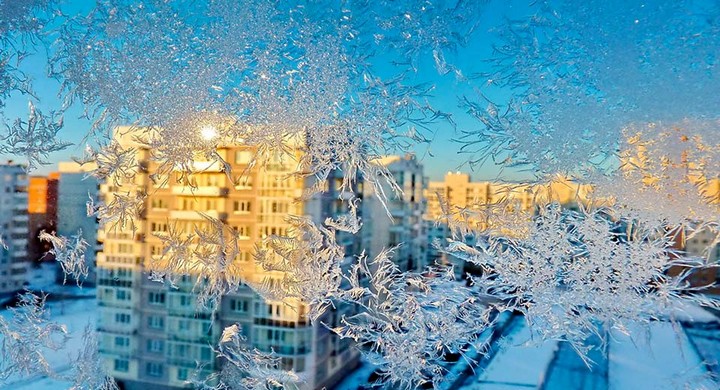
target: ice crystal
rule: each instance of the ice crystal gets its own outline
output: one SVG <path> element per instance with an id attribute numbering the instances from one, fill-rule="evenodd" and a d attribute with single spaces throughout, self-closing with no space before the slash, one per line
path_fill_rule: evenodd
<path id="1" fill-rule="evenodd" d="M 283 273 L 280 281 L 276 275 L 270 275 L 265 278 L 260 286 L 254 286 L 266 298 L 278 300 L 289 298 L 296 298 L 309 305 L 308 319 L 316 321 L 341 293 L 340 285 L 342 281 L 342 265 L 345 255 L 343 247 L 337 244 L 335 238 L 335 231 L 315 224 L 307 217 L 291 217 L 289 221 L 292 227 L 288 236 L 270 236 L 264 242 L 262 247 L 257 248 L 254 259 L 267 271 L 278 271 Z"/>
<path id="2" fill-rule="evenodd" d="M 3 143 L 0 146 L 0 153 L 6 153 L 24 156 L 27 158 L 27 167 L 28 171 L 32 171 L 40 165 L 50 164 L 47 160 L 49 154 L 66 148 L 72 144 L 55 139 L 56 135 L 63 125 L 63 121 L 61 117 L 58 119 L 54 113 L 48 116 L 44 115 L 40 111 L 36 109 L 31 101 L 28 105 L 29 113 L 27 120 L 17 119 L 11 126 L 7 126 L 6 134 L 0 137 Z"/>
<path id="3" fill-rule="evenodd" d="M 240 332 L 238 324 L 225 328 L 215 351 L 219 357 L 224 360 L 221 371 L 217 374 L 211 375 L 212 379 L 217 378 L 219 383 L 211 388 L 218 390 L 255 390 L 278 389 L 296 389 L 303 380 L 301 376 L 292 371 L 286 371 L 281 368 L 281 359 L 272 352 L 268 353 L 255 349 L 249 349 L 245 339 Z"/>
<path id="4" fill-rule="evenodd" d="M 260 162 L 269 155 L 286 154 L 298 144 L 307 152 L 298 165 L 298 172 L 324 180 L 334 171 L 343 171 L 346 187 L 361 175 L 371 184 L 393 179 L 369 161 L 393 150 L 406 150 L 415 143 L 427 141 L 421 134 L 428 124 L 447 117 L 428 105 L 425 98 L 431 86 L 409 84 L 402 68 L 429 50 L 439 60 L 445 50 L 454 47 L 473 31 L 479 2 L 457 2 L 454 6 L 361 2 L 349 2 L 339 9 L 330 2 L 302 2 L 298 4 L 243 2 L 224 0 L 206 0 L 194 5 L 193 13 L 181 12 L 186 3 L 181 0 L 140 5 L 128 0 L 103 0 L 88 14 L 68 19 L 60 31 L 52 70 L 63 82 L 67 102 L 82 101 L 88 108 L 88 115 L 96 119 L 96 128 L 107 128 L 118 122 L 130 122 L 150 127 L 158 135 L 147 140 L 159 166 L 191 173 L 189 163 L 197 152 L 230 168 L 214 151 L 218 144 L 239 142 L 256 148 Z M 398 72 L 383 77 L 368 64 L 375 55 L 374 46 L 396 51 Z M 218 136 L 202 139 L 202 128 L 215 127 Z M 380 40 L 371 30 L 382 26 L 384 38 Z"/>
<path id="5" fill-rule="evenodd" d="M 492 70 L 480 76 L 484 86 L 478 99 L 467 99 L 466 108 L 481 121 L 481 129 L 467 131 L 465 142 L 473 160 L 480 162 L 491 156 L 503 164 L 525 164 L 542 174 L 562 172 L 572 173 L 579 167 L 600 164 L 615 152 L 623 128 L 630 123 L 652 120 L 674 122 L 686 117 L 695 118 L 716 117 L 711 107 L 717 106 L 718 74 L 714 52 L 718 44 L 718 6 L 714 3 L 664 1 L 646 2 L 612 0 L 577 3 L 570 1 L 546 1 L 534 3 L 527 17 L 509 21 L 497 31 L 500 39 L 491 58 Z M 497 87 L 509 89 L 513 93 L 507 102 L 488 101 L 484 96 Z"/>
<path id="6" fill-rule="evenodd" d="M 203 223 L 196 225 L 194 233 L 184 234 L 175 227 L 169 228 L 168 232 L 155 234 L 163 243 L 163 252 L 157 258 L 153 257 L 147 264 L 150 272 L 150 279 L 161 282 L 167 281 L 171 287 L 176 287 L 177 279 L 183 275 L 194 275 L 196 279 L 192 290 L 197 298 L 198 306 L 212 311 L 217 310 L 222 297 L 235 291 L 242 285 L 242 264 L 239 260 L 240 251 L 238 243 L 239 233 L 221 220 L 205 214 L 200 213 L 203 219 Z"/>
<path id="7" fill-rule="evenodd" d="M 118 390 L 119 388 L 113 379 L 107 375 L 101 358 L 99 354 L 98 337 L 94 330 L 88 325 L 83 332 L 82 341 L 83 339 L 82 347 L 73 361 L 72 366 L 72 373 L 68 378 L 72 383 L 70 390 Z"/>
<path id="8" fill-rule="evenodd" d="M 2 344 L 0 348 L 0 380 L 5 380 L 12 375 L 30 376 L 35 375 L 54 375 L 53 371 L 45 354 L 50 350 L 56 351 L 64 347 L 67 337 L 67 330 L 65 326 L 49 320 L 45 308 L 46 295 L 35 295 L 29 292 L 19 295 L 18 305 L 9 309 L 13 316 L 9 319 L 0 316 L 0 334 L 2 338 Z"/>
<path id="9" fill-rule="evenodd" d="M 77 285 L 80 286 L 85 278 L 87 278 L 89 271 L 85 253 L 89 245 L 82 236 L 82 229 L 70 237 L 59 237 L 42 231 L 39 236 L 40 241 L 46 241 L 52 244 L 53 248 L 49 251 L 61 265 L 64 276 L 63 284 L 67 281 L 68 276 L 76 280 Z"/>
<path id="10" fill-rule="evenodd" d="M 614 199 L 617 207 L 630 217 L 657 224 L 665 223 L 675 226 L 687 225 L 693 222 L 716 223 L 720 205 L 720 190 L 717 186 L 720 172 L 715 164 L 720 156 L 720 142 L 718 138 L 716 123 L 699 123 L 686 121 L 669 126 L 653 123 L 642 126 L 631 126 L 625 129 L 620 155 L 621 166 L 613 175 L 595 177 L 594 183 L 597 196 Z"/>
<path id="11" fill-rule="evenodd" d="M 18 91 L 26 94 L 31 93 L 31 83 L 29 79 L 19 68 L 19 64 L 29 53 L 35 49 L 32 44 L 38 40 L 43 25 L 51 14 L 48 10 L 51 0 L 6 0 L 0 3 L 0 108 L 4 107 L 4 101 L 12 91 Z"/>
<path id="12" fill-rule="evenodd" d="M 137 229 L 135 223 L 138 219 L 138 216 L 144 208 L 147 195 L 142 192 L 129 190 L 124 192 L 119 190 L 107 195 L 108 199 L 97 202 L 91 197 L 87 202 L 87 216 L 91 216 L 95 215 L 98 219 L 99 224 L 107 230 L 119 229 L 123 230 L 129 227 L 133 232 Z"/>
<path id="13" fill-rule="evenodd" d="M 697 293 L 712 286 L 691 286 L 690 280 L 695 272 L 715 267 L 677 257 L 672 248 L 673 234 L 662 234 L 631 222 L 614 220 L 602 210 L 587 212 L 575 212 L 563 209 L 557 205 L 549 205 L 534 219 L 530 233 L 525 237 L 517 239 L 491 237 L 479 246 L 456 245 L 450 247 L 449 252 L 483 267 L 483 276 L 475 278 L 476 284 L 498 298 L 505 300 L 509 308 L 522 312 L 541 340 L 552 339 L 569 341 L 584 357 L 586 352 L 582 344 L 593 332 L 604 339 L 604 329 L 625 328 L 628 323 L 635 321 L 649 321 L 667 312 L 676 300 L 686 300 L 717 306 L 717 303 Z M 674 268 L 681 271 L 672 276 L 667 272 Z"/>
<path id="14" fill-rule="evenodd" d="M 372 261 L 362 258 L 354 265 L 347 279 L 349 287 L 343 294 L 343 300 L 356 304 L 361 307 L 360 313 L 341 318 L 341 325 L 332 329 L 338 336 L 351 338 L 364 348 L 363 353 L 377 365 L 382 375 L 382 382 L 393 388 L 412 389 L 429 382 L 436 388 L 444 381 L 447 371 L 443 364 L 449 354 L 464 354 L 477 339 L 480 333 L 492 324 L 491 311 L 472 290 L 455 280 L 452 268 L 431 268 L 428 276 L 415 273 L 402 273 L 391 259 L 392 253 L 386 249 Z"/>

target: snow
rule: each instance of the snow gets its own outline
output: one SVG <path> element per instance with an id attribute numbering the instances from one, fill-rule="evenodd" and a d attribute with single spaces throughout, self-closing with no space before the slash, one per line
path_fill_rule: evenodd
<path id="1" fill-rule="evenodd" d="M 46 307 L 52 320 L 67 326 L 69 338 L 64 348 L 57 351 L 46 351 L 46 358 L 58 375 L 67 375 L 71 368 L 70 363 L 77 355 L 83 344 L 82 336 L 85 328 L 88 324 L 93 328 L 97 320 L 97 302 L 92 299 L 79 299 L 53 302 L 47 302 Z M 64 381 L 60 379 L 52 379 L 40 376 L 36 376 L 28 378 L 22 378 L 12 375 L 1 387 L 5 390 L 55 390 L 69 387 L 69 381 Z M 9 310 L 2 310 L 0 315 L 4 317 L 12 316 Z"/>
<path id="2" fill-rule="evenodd" d="M 669 322 L 655 322 L 646 327 L 642 325 L 637 325 L 630 330 L 635 337 L 630 337 L 623 334 L 615 334 L 609 349 L 609 386 L 610 390 L 619 389 L 675 389 L 683 387 L 697 389 L 716 389 L 718 385 L 708 378 L 701 359 L 692 347 L 684 333 L 677 333 L 677 329 Z M 643 334 L 644 328 L 647 332 L 646 337 L 637 337 Z"/>
<path id="3" fill-rule="evenodd" d="M 490 389 L 495 390 L 529 388 L 537 387 L 542 384 L 545 372 L 557 349 L 557 342 L 547 341 L 535 346 L 535 340 L 531 340 L 531 331 L 521 317 L 516 319 L 510 334 L 505 342 L 505 345 L 492 360 L 488 367 L 475 378 L 470 378 L 461 389 L 465 390 L 480 389 Z"/>

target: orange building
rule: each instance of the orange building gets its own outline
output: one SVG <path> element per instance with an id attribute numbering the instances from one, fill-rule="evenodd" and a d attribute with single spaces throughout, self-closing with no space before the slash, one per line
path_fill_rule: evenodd
<path id="1" fill-rule="evenodd" d="M 55 172 L 46 177 L 40 176 L 33 176 L 29 178 L 28 193 L 28 212 L 29 220 L 28 255 L 33 261 L 37 261 L 42 258 L 45 260 L 55 260 L 50 257 L 44 255 L 50 249 L 48 243 L 42 242 L 37 238 L 42 230 L 52 232 L 56 230 L 57 210 L 57 199 L 59 174 Z"/>

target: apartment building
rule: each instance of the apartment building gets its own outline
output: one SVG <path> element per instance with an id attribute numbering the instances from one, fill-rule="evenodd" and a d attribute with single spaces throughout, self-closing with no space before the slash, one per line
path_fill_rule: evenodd
<path id="1" fill-rule="evenodd" d="M 552 201 L 560 203 L 565 207 L 574 209 L 587 197 L 590 187 L 586 185 L 581 185 L 562 178 L 557 179 L 548 183 L 531 185 L 480 181 L 472 181 L 469 174 L 458 172 L 448 172 L 442 181 L 430 181 L 424 193 L 427 203 L 427 207 L 424 216 L 425 229 L 427 236 L 426 262 L 430 264 L 437 262 L 455 264 L 456 276 L 460 277 L 467 269 L 468 265 L 464 262 L 447 256 L 435 246 L 436 241 L 441 244 L 452 234 L 445 220 L 444 204 L 452 205 L 452 211 L 456 218 L 479 230 L 486 229 L 492 221 L 486 219 L 482 213 L 474 214 L 486 205 L 505 201 L 509 202 L 507 207 L 518 207 L 522 210 L 532 212 L 537 205 Z M 464 238 L 467 243 L 472 245 L 476 237 L 470 236 Z M 506 235 L 514 233 L 500 226 Z"/>
<path id="2" fill-rule="evenodd" d="M 0 165 L 0 239 L 2 243 L 0 247 L 0 298 L 6 298 L 23 289 L 26 282 L 29 262 L 27 249 L 29 224 L 28 209 L 28 195 L 27 191 L 28 181 L 24 165 L 10 161 Z"/>
<path id="3" fill-rule="evenodd" d="M 29 221 L 28 254 L 29 260 L 34 261 L 54 261 L 54 257 L 47 252 L 53 247 L 49 242 L 40 240 L 39 235 L 42 230 L 50 233 L 56 231 L 57 207 L 58 196 L 57 195 L 57 181 L 59 174 L 55 172 L 46 177 L 42 176 L 32 176 L 29 178 L 28 195 L 28 209 Z"/>
<path id="4" fill-rule="evenodd" d="M 332 386 L 358 364 L 358 354 L 349 340 L 341 340 L 320 324 L 310 324 L 305 315 L 307 308 L 298 301 L 265 301 L 245 285 L 236 293 L 224 296 L 216 313 L 198 307 L 193 289 L 197 275 L 184 275 L 178 282 L 176 288 L 148 279 L 147 260 L 162 255 L 162 241 L 156 235 L 177 228 L 187 233 L 208 228 L 207 221 L 200 213 L 222 221 L 238 233 L 240 254 L 235 260 L 241 267 L 244 280 L 259 283 L 267 276 L 282 278 L 282 272 L 266 272 L 253 262 L 254 247 L 264 238 L 273 234 L 286 235 L 290 226 L 286 220 L 287 214 L 308 215 L 318 222 L 338 211 L 338 194 L 327 193 L 306 201 L 298 200 L 310 183 L 291 174 L 296 167 L 290 159 L 274 159 L 267 164 L 249 165 L 254 152 L 251 148 L 235 145 L 218 147 L 217 154 L 230 164 L 235 174 L 244 173 L 238 180 L 230 180 L 219 164 L 197 159 L 194 163 L 195 173 L 186 180 L 175 174 L 164 177 L 155 177 L 158 167 L 147 148 L 133 142 L 129 128 L 118 128 L 115 136 L 124 147 L 133 148 L 141 168 L 132 184 L 117 186 L 111 180 L 101 185 L 101 198 L 108 199 L 116 194 L 131 196 L 147 193 L 143 212 L 136 217 L 135 226 L 104 227 L 98 234 L 104 248 L 97 256 L 100 350 L 110 374 L 126 389 L 160 389 L 187 388 L 186 382 L 200 361 L 206 371 L 217 370 L 221 364 L 211 349 L 226 326 L 238 323 L 250 346 L 269 353 L 272 349 L 281 359 L 284 368 L 303 374 L 307 380 L 301 388 L 316 389 Z M 337 324 L 342 315 L 350 313 L 351 308 L 339 306 L 325 313 L 322 321 L 329 325 Z M 333 180 L 327 186 L 329 193 L 337 189 Z M 355 248 L 351 242 L 346 248 Z"/>
<path id="5" fill-rule="evenodd" d="M 88 266 L 88 277 L 81 282 L 86 286 L 91 286 L 95 285 L 96 259 L 96 253 L 99 249 L 97 241 L 98 222 L 95 217 L 87 215 L 87 204 L 89 200 L 97 201 L 99 186 L 98 180 L 87 173 L 96 168 L 94 164 L 87 164 L 81 165 L 75 162 L 60 162 L 58 166 L 58 183 L 57 218 L 57 235 L 67 237 L 73 236 L 81 232 L 83 238 L 88 244 L 85 254 L 85 261 Z M 58 265 L 56 278 L 61 284 L 66 276 Z M 69 285 L 76 282 L 68 280 Z"/>
<path id="6" fill-rule="evenodd" d="M 370 258 L 377 256 L 383 249 L 399 246 L 394 252 L 394 260 L 403 271 L 411 270 L 417 271 L 424 269 L 426 265 L 427 235 L 423 221 L 426 205 L 424 194 L 427 183 L 422 165 L 414 155 L 409 154 L 404 156 L 387 156 L 374 162 L 384 167 L 389 171 L 402 192 L 397 193 L 386 183 L 380 183 L 387 198 L 383 199 L 370 185 L 364 187 L 363 213 L 366 217 L 364 221 L 363 232 L 363 247 Z"/>

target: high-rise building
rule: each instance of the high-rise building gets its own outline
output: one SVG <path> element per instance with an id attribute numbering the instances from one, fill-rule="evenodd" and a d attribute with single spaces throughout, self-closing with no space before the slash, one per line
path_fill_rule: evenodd
<path id="1" fill-rule="evenodd" d="M 97 239 L 98 224 L 95 216 L 87 216 L 87 202 L 91 200 L 96 203 L 99 189 L 99 182 L 93 177 L 88 175 L 88 172 L 95 168 L 94 164 L 81 165 L 74 162 L 60 162 L 58 168 L 57 232 L 58 236 L 68 237 L 73 236 L 81 232 L 82 237 L 88 244 L 85 254 L 85 261 L 88 266 L 88 276 L 82 281 L 83 285 L 91 286 L 95 284 L 96 253 L 99 249 Z M 61 282 L 67 277 L 58 265 L 57 274 L 57 282 Z"/>
<path id="2" fill-rule="evenodd" d="M 0 246 L 0 297 L 6 297 L 18 291 L 22 290 L 27 280 L 28 264 L 27 246 L 28 242 L 28 196 L 27 191 L 28 181 L 24 165 L 9 161 L 4 164 L 0 164 L 0 238 L 3 242 Z"/>
<path id="3" fill-rule="evenodd" d="M 266 236 L 287 234 L 290 226 L 286 218 L 288 214 L 307 215 L 320 222 L 334 212 L 337 194 L 325 194 L 310 201 L 298 200 L 308 186 L 305 179 L 290 174 L 296 169 L 290 160 L 274 159 L 266 164 L 249 165 L 254 152 L 251 148 L 235 145 L 218 147 L 217 154 L 230 164 L 234 173 L 244 173 L 239 180 L 229 179 L 220 164 L 196 159 L 193 164 L 194 174 L 184 178 L 179 175 L 157 176 L 158 166 L 147 148 L 134 142 L 127 127 L 115 130 L 120 145 L 133 149 L 141 167 L 132 184 L 117 184 L 111 179 L 101 185 L 101 196 L 107 203 L 116 195 L 132 196 L 145 193 L 144 210 L 137 217 L 133 226 L 118 224 L 114 229 L 107 225 L 98 233 L 104 249 L 98 254 L 97 292 L 100 308 L 98 327 L 100 352 L 110 373 L 126 389 L 159 389 L 182 388 L 199 361 L 208 370 L 217 370 L 220 364 L 211 348 L 218 340 L 224 327 L 238 324 L 250 347 L 268 352 L 273 351 L 281 358 L 282 367 L 303 374 L 306 379 L 303 389 L 330 387 L 358 365 L 358 354 L 348 339 L 341 340 L 319 323 L 312 324 L 306 319 L 307 306 L 296 301 L 265 301 L 245 284 L 236 292 L 223 297 L 216 313 L 198 305 L 193 289 L 197 276 L 191 273 L 178 280 L 177 288 L 148 279 L 148 261 L 161 257 L 163 245 L 159 236 L 173 229 L 188 233 L 209 228 L 207 217 L 221 221 L 238 234 L 240 254 L 234 259 L 241 267 L 244 280 L 258 283 L 268 276 L 282 278 L 283 273 L 265 271 L 253 261 L 254 247 Z M 338 306 L 325 313 L 321 320 L 328 325 L 337 324 L 342 315 L 350 312 L 351 308 Z"/>
<path id="4" fill-rule="evenodd" d="M 423 167 L 413 154 L 403 156 L 390 156 L 379 159 L 374 162 L 384 167 L 391 173 L 401 191 L 397 194 L 388 183 L 379 183 L 383 190 L 385 198 L 378 194 L 372 186 L 366 185 L 364 189 L 363 212 L 365 216 L 363 230 L 363 248 L 367 251 L 367 255 L 372 258 L 376 256 L 384 249 L 400 245 L 394 252 L 393 259 L 403 271 L 411 270 L 420 271 L 426 266 L 427 235 L 424 229 L 423 217 L 426 205 L 424 194 L 426 183 Z"/>
<path id="5" fill-rule="evenodd" d="M 28 256 L 30 261 L 51 261 L 55 259 L 48 252 L 52 246 L 46 241 L 40 241 L 39 236 L 40 232 L 45 231 L 49 233 L 56 232 L 57 228 L 57 204 L 58 198 L 57 189 L 59 173 L 55 172 L 46 177 L 42 176 L 32 176 L 29 178 L 28 197 L 29 233 L 28 244 Z"/>

